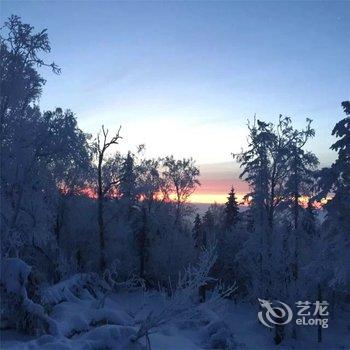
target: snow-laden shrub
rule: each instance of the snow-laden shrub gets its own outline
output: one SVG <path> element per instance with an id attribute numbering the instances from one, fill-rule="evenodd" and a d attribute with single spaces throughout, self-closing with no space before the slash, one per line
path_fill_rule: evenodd
<path id="1" fill-rule="evenodd" d="M 224 290 L 219 288 L 215 290 L 207 300 L 205 304 L 199 303 L 198 293 L 200 288 L 206 285 L 213 280 L 209 275 L 210 271 L 214 265 L 217 257 L 215 247 L 212 246 L 207 249 L 203 250 L 198 263 L 196 266 L 188 266 L 183 273 L 179 274 L 177 286 L 170 286 L 170 296 L 168 291 L 163 291 L 163 305 L 149 310 L 143 318 L 137 321 L 139 324 L 139 330 L 130 338 L 133 343 L 144 336 L 149 341 L 148 335 L 150 331 L 160 327 L 170 322 L 178 322 L 183 323 L 190 322 L 192 319 L 199 318 L 203 310 L 210 304 L 215 305 L 224 297 L 231 294 L 235 290 L 235 286 L 231 286 Z"/>
<path id="2" fill-rule="evenodd" d="M 50 287 L 43 291 L 42 301 L 47 309 L 50 309 L 50 315 L 59 325 L 60 334 L 64 337 L 71 339 L 77 336 L 82 336 L 105 325 L 131 326 L 134 322 L 130 315 L 123 311 L 117 308 L 113 308 L 109 305 L 105 306 L 105 300 L 112 290 L 108 283 L 96 274 L 91 273 L 89 274 L 77 274 Z M 107 301 L 113 304 L 113 302 Z"/>
<path id="3" fill-rule="evenodd" d="M 28 265 L 21 260 L 16 258 L 10 258 L 1 260 L 1 323 L 3 327 L 13 328 L 35 334 L 42 332 L 48 332 L 54 334 L 58 333 L 57 325 L 54 320 L 49 317 L 42 306 L 32 301 L 28 296 L 26 286 L 31 269 Z"/>
<path id="4" fill-rule="evenodd" d="M 43 304 L 50 305 L 52 306 L 64 301 L 70 301 L 74 302 L 85 298 L 90 300 L 102 298 L 103 296 L 110 288 L 96 273 L 88 273 L 86 274 L 76 274 L 65 280 L 63 280 L 56 284 L 52 286 L 47 288 L 42 294 L 42 300 Z"/>
<path id="5" fill-rule="evenodd" d="M 109 268 L 104 271 L 103 278 L 110 288 L 115 292 L 117 292 L 124 289 L 130 291 L 138 289 L 146 290 L 145 280 L 134 274 L 131 275 L 127 280 L 121 281 L 119 277 L 119 273 L 118 269 L 119 263 L 118 261 L 114 261 Z"/>

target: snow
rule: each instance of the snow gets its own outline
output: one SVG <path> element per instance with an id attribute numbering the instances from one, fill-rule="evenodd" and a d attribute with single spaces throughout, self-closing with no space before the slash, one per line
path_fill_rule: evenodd
<path id="1" fill-rule="evenodd" d="M 1 261 L 1 283 L 5 288 L 8 292 L 13 293 L 17 295 L 23 295 L 25 292 L 24 283 L 27 279 L 31 269 L 28 265 L 21 260 L 16 258 L 9 258 Z"/>
<path id="2" fill-rule="evenodd" d="M 348 349 L 350 343 L 348 313 L 344 313 L 342 319 L 330 320 L 330 327 L 324 333 L 324 340 L 321 345 L 316 342 L 317 328 L 306 327 L 301 331 L 297 340 L 289 339 L 279 346 L 275 345 L 273 339 L 274 333 L 260 324 L 257 318 L 257 308 L 249 304 L 241 303 L 236 306 L 232 300 L 226 300 L 223 306 L 217 309 L 211 309 L 204 303 L 200 313 L 195 315 L 192 320 L 177 320 L 164 325 L 150 332 L 149 338 L 152 350 L 190 350 L 222 348 L 222 341 L 231 337 L 233 348 L 262 350 L 275 349 Z M 58 323 L 62 336 L 44 335 L 36 339 L 13 332 L 3 332 L 1 348 L 10 350 L 19 349 L 27 350 L 46 349 L 98 349 L 102 348 L 119 350 L 126 349 L 144 349 L 147 340 L 143 338 L 138 342 L 132 343 L 129 338 L 138 331 L 137 321 L 145 315 L 149 309 L 161 308 L 163 296 L 158 292 L 147 293 L 139 291 L 137 292 L 124 292 L 109 295 L 106 299 L 105 308 L 97 309 L 91 300 L 83 300 L 71 302 L 62 302 L 55 306 L 50 316 Z M 72 329 L 77 331 L 69 334 Z"/>
<path id="3" fill-rule="evenodd" d="M 184 349 L 189 350 L 198 350 L 203 348 L 195 344 L 194 339 L 190 339 L 179 331 L 174 331 L 170 334 L 154 334 L 150 336 L 150 340 L 152 345 L 152 349 L 161 349 L 182 350 Z"/>
<path id="4" fill-rule="evenodd" d="M 191 299 L 191 293 L 187 283 L 170 298 L 161 291 L 127 290 L 115 292 L 108 290 L 108 286 L 94 274 L 77 274 L 44 290 L 42 300 L 46 307 L 50 306 L 49 316 L 45 311 L 43 306 L 35 303 L 27 297 L 25 285 L 30 269 L 25 263 L 18 259 L 5 259 L 2 264 L 2 283 L 8 292 L 17 293 L 24 297 L 23 304 L 26 310 L 49 324 L 50 334 L 44 334 L 36 338 L 22 335 L 13 331 L 2 332 L 1 348 L 10 350 L 19 349 L 27 350 L 46 349 L 102 349 L 129 350 L 147 349 L 148 342 L 153 350 L 246 349 L 293 349 L 297 348 L 318 349 L 346 349 L 350 343 L 348 317 L 348 311 L 338 314 L 343 316 L 330 321 L 330 328 L 324 331 L 324 339 L 322 344 L 316 343 L 317 328 L 307 327 L 300 330 L 297 339 L 287 339 L 277 347 L 273 341 L 274 331 L 266 328 L 259 323 L 257 317 L 257 306 L 242 302 L 236 305 L 230 298 L 215 304 L 215 292 L 208 293 L 207 302 L 195 305 Z M 188 308 L 185 313 L 183 308 Z"/>

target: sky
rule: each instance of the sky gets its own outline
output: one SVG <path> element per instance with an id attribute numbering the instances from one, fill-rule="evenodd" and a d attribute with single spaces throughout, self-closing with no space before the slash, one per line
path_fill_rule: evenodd
<path id="1" fill-rule="evenodd" d="M 59 107 L 72 109 L 76 114 L 80 128 L 94 135 L 103 124 L 112 131 L 122 126 L 120 151 L 136 150 L 138 144 L 146 144 L 146 156 L 155 157 L 173 154 L 177 157 L 193 157 L 200 166 L 202 186 L 191 199 L 197 202 L 223 202 L 232 184 L 240 196 L 247 191 L 247 185 L 238 180 L 239 166 L 233 162 L 231 154 L 245 148 L 247 135 L 247 120 L 255 116 L 266 121 L 276 122 L 279 114 L 291 116 L 296 126 L 302 128 L 306 117 L 313 119 L 317 136 L 307 145 L 320 159 L 322 165 L 329 165 L 336 155 L 328 149 L 334 140 L 331 136 L 332 127 L 343 116 L 340 103 L 350 98 L 350 47 L 348 42 L 350 35 L 350 2 L 254 1 L 236 2 L 205 1 L 147 2 L 80 1 L 1 1 L 1 23 L 11 14 L 15 14 L 38 29 L 47 28 L 52 48 L 47 60 L 54 60 L 63 70 L 58 77 L 45 70 L 41 71 L 47 81 L 40 103 L 43 110 Z"/>

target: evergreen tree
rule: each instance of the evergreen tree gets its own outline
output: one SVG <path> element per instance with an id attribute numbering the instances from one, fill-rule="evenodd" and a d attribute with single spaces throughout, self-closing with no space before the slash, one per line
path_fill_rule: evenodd
<path id="1" fill-rule="evenodd" d="M 245 218 L 246 228 L 247 232 L 251 233 L 254 232 L 254 227 L 255 225 L 253 211 L 251 207 L 249 208 L 248 208 L 244 214 Z"/>
<path id="2" fill-rule="evenodd" d="M 203 243 L 203 239 L 202 222 L 200 217 L 199 214 L 197 214 L 194 221 L 194 226 L 192 232 L 194 243 L 195 248 L 199 248 L 201 247 Z"/>
<path id="3" fill-rule="evenodd" d="M 299 224 L 299 216 L 301 207 L 299 201 L 301 196 L 310 195 L 314 177 L 314 173 L 319 163 L 317 157 L 311 152 L 305 150 L 304 147 L 308 140 L 314 136 L 315 132 L 313 128 L 311 128 L 311 120 L 307 118 L 307 125 L 305 129 L 300 131 L 295 131 L 292 138 L 286 148 L 286 152 L 288 152 L 288 160 L 286 163 L 286 167 L 288 170 L 288 178 L 285 187 L 285 196 L 290 199 L 294 225 L 294 229 L 297 229 Z"/>
<path id="4" fill-rule="evenodd" d="M 215 239 L 215 228 L 214 217 L 210 209 L 211 208 L 209 208 L 204 215 L 202 224 L 203 228 L 203 246 L 206 248 L 209 242 L 213 242 Z"/>
<path id="5" fill-rule="evenodd" d="M 232 187 L 230 192 L 229 193 L 228 199 L 226 203 L 225 204 L 225 228 L 228 229 L 232 228 L 237 222 L 239 218 L 239 207 L 236 198 L 234 187 Z"/>
<path id="6" fill-rule="evenodd" d="M 332 134 L 339 138 L 330 148 L 338 153 L 338 157 L 333 165 L 332 164 L 333 173 L 337 175 L 334 180 L 333 187 L 335 195 L 331 205 L 338 213 L 340 222 L 343 222 L 349 229 L 350 217 L 350 141 L 350 101 L 344 101 L 342 104 L 346 117 L 337 123 L 333 129 Z"/>
<path id="7" fill-rule="evenodd" d="M 350 230 L 350 102 L 345 100 L 342 104 L 346 117 L 338 122 L 335 126 L 332 132 L 338 139 L 330 148 L 338 152 L 338 157 L 330 168 L 325 168 L 320 171 L 321 177 L 320 181 L 321 189 L 320 196 L 325 196 L 329 193 L 333 193 L 333 198 L 326 204 L 327 216 L 323 226 L 324 244 L 324 257 L 325 261 L 320 262 L 327 266 L 328 272 L 333 278 L 329 279 L 324 278 L 324 284 L 319 288 L 324 288 L 325 282 L 333 288 L 337 286 L 342 288 L 343 292 L 349 292 L 350 288 L 348 283 L 350 276 L 348 267 L 350 262 L 349 260 L 350 238 L 349 234 Z"/>
<path id="8" fill-rule="evenodd" d="M 277 213 L 282 211 L 285 204 L 293 197 L 295 206 L 295 213 L 299 213 L 298 202 L 303 190 L 303 184 L 307 182 L 307 178 L 310 174 L 310 163 L 314 162 L 312 155 L 302 150 L 308 138 L 314 134 L 310 126 L 311 121 L 307 119 L 306 129 L 300 131 L 293 128 L 291 118 L 280 116 L 277 125 L 254 119 L 254 124 L 248 124 L 249 130 L 248 149 L 234 156 L 243 168 L 240 177 L 245 179 L 250 186 L 251 192 L 245 197 L 250 199 L 251 212 L 254 219 L 253 244 L 249 246 L 258 249 L 254 253 L 257 257 L 257 275 L 255 280 L 259 285 L 260 294 L 270 298 L 273 286 L 272 281 L 277 277 L 271 275 L 275 272 L 271 268 L 278 259 L 278 249 L 272 249 L 273 244 L 277 244 L 276 217 Z M 298 237 L 295 236 L 295 265 L 297 267 L 298 253 Z M 296 214 L 294 222 L 298 221 Z"/>
<path id="9" fill-rule="evenodd" d="M 350 101 L 344 101 L 342 104 L 346 117 L 338 122 L 333 129 L 332 134 L 339 138 L 330 148 L 338 153 L 338 157 L 330 168 L 323 168 L 319 174 L 319 186 L 320 190 L 319 197 L 325 197 L 330 193 L 334 194 L 333 199 L 327 205 L 328 212 L 332 211 L 334 215 L 339 215 L 344 220 L 349 219 L 350 199 Z"/>
<path id="10" fill-rule="evenodd" d="M 136 179 L 134 162 L 134 158 L 130 151 L 129 151 L 122 165 L 121 171 L 120 182 L 120 191 L 122 198 L 132 203 L 136 200 Z"/>

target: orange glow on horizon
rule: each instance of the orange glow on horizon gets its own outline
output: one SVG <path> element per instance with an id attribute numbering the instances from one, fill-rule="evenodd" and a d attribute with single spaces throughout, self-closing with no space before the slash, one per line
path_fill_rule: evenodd
<path id="1" fill-rule="evenodd" d="M 228 193 L 207 193 L 204 192 L 200 193 L 193 193 L 189 198 L 188 202 L 195 204 L 211 204 L 215 203 L 219 204 L 223 204 L 227 202 Z M 323 198 L 319 201 L 315 201 L 311 204 L 317 209 L 321 209 L 325 204 L 333 198 L 329 196 L 327 198 Z M 236 197 L 237 201 L 240 205 L 247 206 L 251 200 L 251 198 L 244 200 L 245 194 L 236 193 Z M 299 205 L 305 208 L 308 206 L 309 198 L 308 196 L 301 196 L 299 199 Z M 174 196 L 170 196 L 171 199 L 174 199 Z"/>
<path id="2" fill-rule="evenodd" d="M 97 199 L 97 194 L 95 190 L 91 188 L 88 187 L 80 189 L 78 193 L 81 195 L 85 196 L 92 199 Z"/>
<path id="3" fill-rule="evenodd" d="M 189 202 L 192 203 L 212 204 L 215 202 L 219 204 L 223 204 L 227 202 L 228 194 L 229 193 L 207 193 L 203 192 L 201 193 L 193 193 L 189 198 Z M 236 198 L 239 203 L 243 202 L 243 200 L 244 194 L 236 194 Z"/>
<path id="4" fill-rule="evenodd" d="M 202 191 L 197 191 L 190 195 L 187 201 L 188 203 L 197 204 L 223 204 L 227 202 L 228 197 L 228 193 L 219 193 L 221 192 L 213 193 L 210 190 L 207 192 L 201 188 Z M 97 193 L 93 188 L 89 187 L 85 187 L 81 188 L 75 189 L 75 193 L 92 199 L 97 199 Z M 171 201 L 176 202 L 176 195 L 172 193 L 168 195 L 167 200 L 163 194 L 159 192 L 160 193 L 155 194 L 153 198 L 154 200 L 163 201 Z M 244 200 L 245 193 L 236 193 L 237 202 L 241 205 L 245 206 L 249 205 L 251 198 Z M 316 208 L 319 209 L 323 207 L 333 197 L 326 197 L 328 198 L 323 198 L 319 201 L 315 201 L 311 204 Z M 305 208 L 308 206 L 309 201 L 309 197 L 305 196 L 299 196 L 299 205 Z M 64 184 L 60 184 L 59 189 L 62 194 L 66 195 L 70 192 L 68 187 Z M 111 198 L 115 198 L 119 197 L 117 193 L 110 193 L 106 195 Z M 143 201 L 146 198 L 140 197 L 139 200 Z"/>

